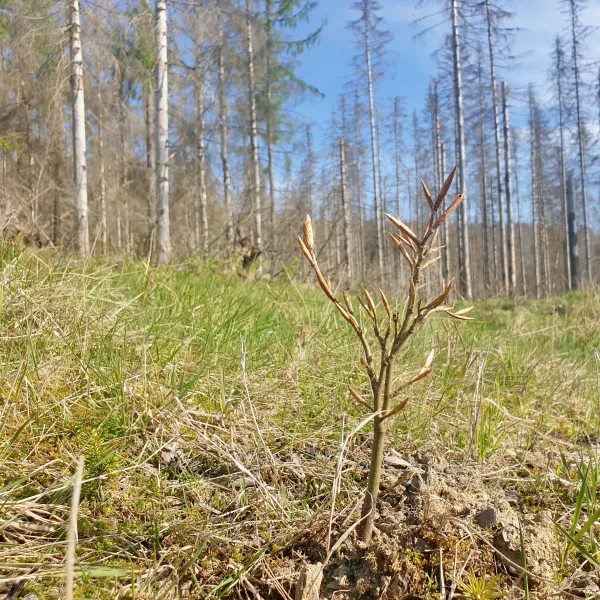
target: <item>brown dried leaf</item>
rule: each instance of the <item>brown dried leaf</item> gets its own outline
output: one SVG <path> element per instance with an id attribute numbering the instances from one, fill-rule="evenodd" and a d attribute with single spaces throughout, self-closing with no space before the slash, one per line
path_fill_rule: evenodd
<path id="1" fill-rule="evenodd" d="M 390 418 L 402 411 L 406 406 L 408 402 L 408 398 L 405 398 L 395 407 L 389 411 L 384 414 L 383 417 L 385 419 Z"/>
<path id="2" fill-rule="evenodd" d="M 348 310 L 350 314 L 354 315 L 354 312 L 351 300 L 346 290 L 345 292 L 344 290 L 343 295 L 344 301 Z"/>
<path id="3" fill-rule="evenodd" d="M 461 204 L 465 197 L 465 191 L 456 197 L 454 201 L 441 217 L 438 220 L 434 226 L 436 229 L 448 219 L 451 215 L 458 207 Z"/>
<path id="4" fill-rule="evenodd" d="M 441 257 L 441 255 L 438 255 L 438 256 L 429 260 L 422 265 L 421 269 L 424 270 L 439 261 Z"/>
<path id="5" fill-rule="evenodd" d="M 453 285 L 453 281 L 451 281 L 443 292 L 437 297 L 433 300 L 427 305 L 426 309 L 430 310 L 435 308 L 441 305 L 448 297 L 452 289 Z"/>
<path id="6" fill-rule="evenodd" d="M 414 242 L 417 243 L 419 242 L 418 238 L 412 230 L 398 218 L 386 213 L 386 217 L 397 227 L 409 238 Z"/>
<path id="7" fill-rule="evenodd" d="M 313 257 L 315 256 L 315 243 L 314 232 L 310 215 L 307 215 L 303 226 L 304 234 L 304 242 L 307 248 Z"/>
<path id="8" fill-rule="evenodd" d="M 385 309 L 389 319 L 390 319 L 390 322 L 392 318 L 392 314 L 390 306 L 386 296 L 381 288 L 379 288 L 380 295 Z"/>
<path id="9" fill-rule="evenodd" d="M 434 212 L 434 204 L 432 199 L 431 194 L 423 180 L 421 180 L 421 184 L 428 204 L 432 212 Z"/>
<path id="10" fill-rule="evenodd" d="M 444 183 L 438 195 L 434 204 L 434 210 L 438 210 L 445 198 L 450 188 L 456 172 L 456 165 Z"/>
<path id="11" fill-rule="evenodd" d="M 359 403 L 364 406 L 372 412 L 373 410 L 372 406 L 360 396 L 360 395 L 352 386 L 348 386 L 348 389 L 350 393 L 354 400 L 355 400 Z"/>

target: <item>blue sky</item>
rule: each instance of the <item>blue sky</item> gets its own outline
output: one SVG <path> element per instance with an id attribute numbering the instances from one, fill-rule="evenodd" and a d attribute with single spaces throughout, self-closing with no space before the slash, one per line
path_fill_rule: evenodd
<path id="1" fill-rule="evenodd" d="M 413 24 L 414 20 L 436 10 L 433 2 L 421 10 L 415 11 L 416 0 L 380 0 L 383 9 L 381 13 L 395 38 L 389 47 L 389 66 L 384 79 L 377 85 L 376 94 L 381 104 L 397 95 L 405 98 L 407 115 L 423 107 L 425 95 L 431 78 L 438 70 L 432 55 L 450 26 L 446 24 L 427 34 L 425 39 L 414 40 L 417 29 Z M 324 99 L 313 98 L 305 101 L 296 108 L 297 112 L 318 124 L 322 135 L 345 83 L 352 77 L 351 60 L 356 51 L 353 45 L 351 32 L 345 26 L 357 13 L 350 8 L 354 0 L 319 0 L 319 5 L 314 11 L 313 24 L 327 20 L 320 44 L 301 57 L 302 64 L 300 71 L 304 79 L 317 87 L 325 95 Z M 531 81 L 535 83 L 541 96 L 549 94 L 547 81 L 551 49 L 556 33 L 564 30 L 567 18 L 562 14 L 558 0 L 507 0 L 502 4 L 515 15 L 510 25 L 521 29 L 516 36 L 513 53 L 521 57 L 519 64 L 500 74 L 514 90 L 522 89 Z M 590 26 L 600 28 L 600 0 L 590 0 L 582 20 Z M 600 54 L 600 32 L 594 31 L 588 41 L 587 56 L 596 59 Z M 515 118 L 519 121 L 519 109 L 524 110 L 517 97 L 518 92 L 513 99 Z"/>

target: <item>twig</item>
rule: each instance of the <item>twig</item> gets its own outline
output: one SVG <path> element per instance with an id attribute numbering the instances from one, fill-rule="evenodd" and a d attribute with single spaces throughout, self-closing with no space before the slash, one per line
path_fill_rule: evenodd
<path id="1" fill-rule="evenodd" d="M 77 539 L 77 521 L 80 498 L 83 477 L 84 459 L 82 455 L 78 461 L 73 490 L 71 506 L 71 514 L 68 535 L 68 544 L 66 558 L 66 581 L 65 600 L 73 600 L 74 577 Z"/>

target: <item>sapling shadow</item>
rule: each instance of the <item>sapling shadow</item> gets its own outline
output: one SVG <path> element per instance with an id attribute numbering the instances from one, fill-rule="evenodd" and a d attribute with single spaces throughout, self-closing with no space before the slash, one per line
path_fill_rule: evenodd
<path id="1" fill-rule="evenodd" d="M 368 400 L 349 385 L 349 392 L 356 402 L 373 416 L 373 427 L 374 431 L 368 482 L 358 532 L 360 539 L 368 543 L 372 536 L 375 518 L 375 505 L 378 497 L 388 421 L 407 407 L 408 399 L 404 394 L 406 389 L 432 372 L 433 350 L 427 357 L 421 369 L 414 375 L 398 385 L 394 385 L 394 365 L 397 357 L 427 318 L 434 313 L 445 313 L 458 320 L 469 320 L 467 314 L 473 307 L 457 310 L 445 304 L 452 289 L 451 281 L 439 295 L 430 300 L 423 300 L 420 296 L 423 273 L 440 259 L 443 246 L 436 246 L 440 228 L 466 197 L 463 191 L 446 209 L 444 202 L 454 178 L 456 167 L 444 183 L 437 197 L 433 199 L 425 184 L 421 182 L 427 203 L 431 214 L 421 234 L 417 235 L 397 217 L 385 214 L 396 228 L 396 233 L 390 234 L 394 243 L 410 267 L 406 306 L 401 313 L 393 310 L 383 290 L 378 290 L 386 316 L 381 320 L 374 299 L 365 287 L 364 291 L 365 299 L 358 297 L 358 301 L 372 324 L 373 336 L 369 335 L 360 323 L 349 295 L 344 290 L 341 302 L 333 291 L 330 279 L 323 275 L 318 263 L 311 219 L 308 215 L 304 225 L 303 237 L 298 238 L 301 250 L 314 271 L 321 289 L 356 333 L 362 347 L 361 363 L 366 370 L 370 384 L 370 392 Z M 374 340 L 377 344 L 377 361 L 370 345 Z"/>

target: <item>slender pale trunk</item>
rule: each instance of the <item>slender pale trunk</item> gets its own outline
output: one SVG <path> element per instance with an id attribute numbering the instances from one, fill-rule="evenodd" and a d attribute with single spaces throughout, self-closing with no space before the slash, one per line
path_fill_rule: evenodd
<path id="1" fill-rule="evenodd" d="M 506 210 L 507 208 L 506 222 L 508 265 L 508 273 L 509 291 L 510 295 L 514 295 L 516 288 L 516 263 L 513 212 L 512 187 L 512 172 L 511 157 L 510 130 L 509 113 L 507 97 L 508 93 L 506 82 L 503 82 L 502 89 L 503 120 L 504 132 L 505 185 L 506 193 Z"/>
<path id="2" fill-rule="evenodd" d="M 274 144 L 274 131 L 272 97 L 272 70 L 273 48 L 273 0 L 266 0 L 266 50 L 267 54 L 266 61 L 266 91 L 267 113 L 266 125 L 267 129 L 268 170 L 269 178 L 270 220 L 270 229 L 271 243 L 274 243 L 275 232 L 276 210 L 275 177 Z"/>
<path id="3" fill-rule="evenodd" d="M 567 196 L 568 214 L 569 236 L 569 254 L 572 282 L 572 289 L 576 290 L 580 289 L 581 283 L 579 268 L 579 262 L 578 239 L 576 215 L 574 196 L 574 184 L 572 171 L 569 171 L 567 177 Z"/>
<path id="4" fill-rule="evenodd" d="M 226 217 L 226 238 L 229 249 L 233 247 L 234 241 L 233 214 L 231 190 L 231 179 L 228 155 L 228 119 L 227 114 L 228 110 L 225 86 L 224 36 L 223 31 L 223 16 L 221 12 L 219 19 L 219 41 L 217 50 L 218 66 L 219 119 L 220 130 L 221 156 L 223 175 L 223 186 Z"/>
<path id="5" fill-rule="evenodd" d="M 372 63 L 370 37 L 370 16 L 369 7 L 367 0 L 363 0 L 363 11 L 365 27 L 364 36 L 365 51 L 367 71 L 369 108 L 371 143 L 371 150 L 374 196 L 374 202 L 377 237 L 377 248 L 378 270 L 379 276 L 383 275 L 384 266 L 383 233 L 379 183 L 378 164 L 378 149 L 376 129 L 375 109 L 373 87 Z"/>
<path id="6" fill-rule="evenodd" d="M 246 22 L 248 73 L 248 85 L 250 116 L 251 140 L 252 164 L 252 184 L 251 182 L 255 230 L 254 232 L 255 236 L 254 243 L 258 252 L 262 252 L 262 224 L 261 201 L 260 170 L 256 106 L 255 89 L 254 62 L 253 39 L 251 5 L 251 0 L 246 0 Z M 259 271 L 260 269 L 260 258 L 259 256 Z"/>
<path id="7" fill-rule="evenodd" d="M 543 151 L 541 137 L 541 123 L 539 109 L 537 102 L 534 107 L 536 138 L 537 170 L 538 194 L 538 206 L 540 221 L 540 234 L 542 267 L 542 273 L 543 291 L 545 296 L 549 296 L 551 291 L 550 289 L 549 256 L 547 231 L 546 210 L 546 203 L 544 189 L 545 179 L 543 157 Z"/>
<path id="8" fill-rule="evenodd" d="M 207 198 L 205 156 L 205 107 L 204 94 L 205 90 L 204 77 L 202 70 L 202 64 L 200 38 L 199 24 L 198 23 L 196 54 L 196 109 L 197 113 L 196 126 L 197 158 L 197 191 L 198 205 L 196 211 L 196 218 L 195 223 L 197 247 L 201 248 L 206 253 L 208 253 L 209 245 L 208 215 Z"/>
<path id="9" fill-rule="evenodd" d="M 347 173 L 345 149 L 345 142 L 344 137 L 340 137 L 339 141 L 340 159 L 341 196 L 343 217 L 344 251 L 345 266 L 347 271 L 348 278 L 352 280 L 352 262 L 350 238 L 350 213 L 347 180 Z"/>
<path id="10" fill-rule="evenodd" d="M 100 199 L 100 236 L 102 253 L 106 255 L 107 249 L 107 218 L 106 195 L 105 157 L 104 146 L 104 128 L 102 108 L 102 83 L 98 79 L 97 88 L 97 93 L 98 109 L 100 112 L 98 120 L 98 139 L 99 151 L 100 173 L 99 189 Z"/>
<path id="11" fill-rule="evenodd" d="M 499 213 L 501 275 L 505 291 L 508 295 L 510 286 L 509 275 L 510 269 L 508 253 L 508 239 L 505 223 L 505 208 L 504 204 L 505 200 L 502 177 L 501 143 L 500 126 L 499 107 L 495 66 L 494 46 L 492 20 L 490 0 L 486 0 L 486 7 L 487 27 L 490 67 L 494 124 L 496 162 L 497 190 Z"/>
<path id="12" fill-rule="evenodd" d="M 146 162 L 148 182 L 147 216 L 148 220 L 148 236 L 151 236 L 156 223 L 156 184 L 157 180 L 156 167 L 156 144 L 155 121 L 156 106 L 154 96 L 152 78 L 150 77 L 146 85 L 145 111 L 146 139 Z"/>
<path id="13" fill-rule="evenodd" d="M 162 265 L 170 263 L 172 250 L 171 245 L 170 226 L 169 185 L 169 156 L 168 133 L 169 122 L 168 113 L 168 71 L 167 38 L 167 5 L 166 0 L 156 0 L 156 52 L 157 56 L 156 73 L 156 140 L 157 198 L 157 262 Z"/>
<path id="14" fill-rule="evenodd" d="M 490 283 L 489 254 L 488 219 L 487 172 L 486 158 L 485 154 L 486 144 L 483 119 L 481 117 L 479 127 L 481 150 L 481 198 L 482 218 L 483 240 L 483 265 L 485 292 L 489 293 Z"/>
<path id="15" fill-rule="evenodd" d="M 71 0 L 70 11 L 70 36 L 71 70 L 72 109 L 73 127 L 73 146 L 75 197 L 75 212 L 77 227 L 78 252 L 86 258 L 90 251 L 89 238 L 86 150 L 85 105 L 83 81 L 83 57 L 81 37 L 81 28 L 79 0 Z"/>
<path id="16" fill-rule="evenodd" d="M 569 242 L 569 228 L 567 198 L 567 181 L 565 163 L 564 122 L 564 105 L 562 76 L 563 70 L 563 51 L 561 47 L 560 37 L 557 35 L 555 43 L 556 45 L 556 57 L 557 63 L 556 68 L 558 101 L 560 146 L 559 153 L 561 188 L 561 203 L 563 223 L 564 250 L 564 272 L 569 292 L 572 288 L 571 273 L 571 262 L 569 256 L 570 243 Z"/>
<path id="17" fill-rule="evenodd" d="M 479 67 L 478 71 L 479 77 L 479 99 L 480 105 L 479 126 L 481 161 L 481 197 L 483 240 L 483 260 L 484 282 L 486 294 L 489 293 L 490 285 L 489 245 L 488 224 L 488 205 L 487 188 L 488 186 L 487 177 L 486 151 L 487 147 L 484 123 L 485 106 L 483 94 L 484 90 L 482 77 L 483 71 L 481 63 L 481 53 L 479 53 Z"/>
<path id="18" fill-rule="evenodd" d="M 396 97 L 394 101 L 394 134 L 395 156 L 396 197 L 396 213 L 398 218 L 402 219 L 401 202 L 401 186 L 402 178 L 401 174 L 402 164 L 402 130 L 401 117 L 400 98 Z M 397 260 L 400 280 L 402 282 L 404 278 L 404 261 L 401 257 Z M 392 254 L 397 257 L 397 251 Z"/>
<path id="19" fill-rule="evenodd" d="M 449 239 L 448 219 L 446 219 L 442 226 L 442 235 L 443 245 L 445 246 L 445 250 L 442 254 L 442 274 L 444 282 L 449 281 L 450 267 L 450 253 L 448 249 Z M 440 164 L 443 175 L 447 172 L 446 150 L 444 142 L 441 142 L 440 150 L 441 162 Z M 444 201 L 444 206 L 447 204 Z"/>
<path id="20" fill-rule="evenodd" d="M 385 234 L 385 213 L 387 212 L 386 197 L 381 160 L 381 147 L 380 124 L 381 117 L 378 109 L 376 112 L 376 126 L 378 167 L 378 171 L 380 200 L 380 231 L 382 251 L 384 263 L 384 269 L 387 269 L 387 259 L 388 255 L 387 248 L 387 242 Z"/>
<path id="21" fill-rule="evenodd" d="M 518 231 L 519 254 L 520 262 L 520 273 L 522 284 L 522 295 L 527 296 L 527 288 L 525 272 L 525 264 L 523 247 L 522 218 L 520 197 L 519 184 L 519 170 L 517 146 L 514 135 L 511 139 L 515 168 L 514 171 L 516 194 L 517 211 Z"/>
<path id="22" fill-rule="evenodd" d="M 530 84 L 529 92 L 530 114 L 530 142 L 531 164 L 531 184 L 532 206 L 533 238 L 533 257 L 535 277 L 535 292 L 536 298 L 541 298 L 541 279 L 540 258 L 539 237 L 538 214 L 537 189 L 536 159 L 535 138 L 533 89 Z"/>
<path id="23" fill-rule="evenodd" d="M 590 233 L 588 223 L 588 206 L 586 176 L 586 166 L 585 145 L 583 121 L 581 112 L 579 63 L 577 51 L 576 16 L 576 9 L 575 0 L 570 0 L 572 44 L 572 52 L 575 88 L 577 128 L 579 154 L 580 174 L 580 182 L 582 199 L 585 257 L 585 282 L 591 286 L 592 280 L 590 239 Z"/>
<path id="24" fill-rule="evenodd" d="M 452 39 L 454 70 L 454 86 L 457 132 L 458 176 L 457 180 L 460 191 L 466 192 L 466 168 L 462 86 L 462 79 L 458 17 L 457 0 L 452 0 L 452 26 L 453 34 Z M 460 227 L 460 256 L 461 260 L 460 279 L 460 290 L 465 299 L 472 299 L 472 293 L 469 244 L 469 228 L 467 204 L 466 198 L 459 207 Z"/>
<path id="25" fill-rule="evenodd" d="M 356 185 L 358 202 L 359 220 L 359 238 L 360 270 L 361 280 L 365 282 L 366 276 L 365 243 L 364 231 L 365 227 L 365 216 L 363 192 L 362 181 L 362 148 L 360 128 L 360 107 L 357 94 L 355 100 L 355 120 L 354 118 L 355 127 L 354 131 L 356 148 Z"/>
<path id="26" fill-rule="evenodd" d="M 63 107 L 62 96 L 59 95 L 58 106 L 57 105 L 55 124 L 55 153 L 53 163 L 54 170 L 53 185 L 54 186 L 53 195 L 52 230 L 52 242 L 54 246 L 58 245 L 60 237 L 60 213 L 61 183 L 62 179 L 61 174 L 61 170 L 63 153 L 62 148 L 63 126 Z M 6 155 L 3 152 L 3 157 Z"/>

